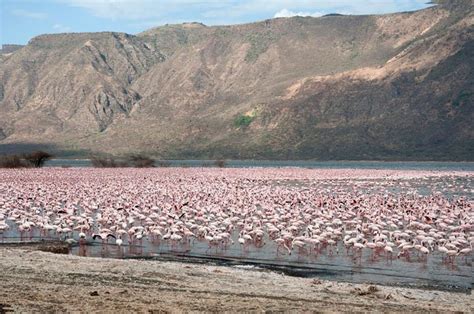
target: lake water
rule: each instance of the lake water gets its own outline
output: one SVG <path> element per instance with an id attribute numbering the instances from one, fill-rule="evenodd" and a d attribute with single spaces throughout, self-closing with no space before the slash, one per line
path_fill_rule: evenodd
<path id="1" fill-rule="evenodd" d="M 473 282 L 472 265 L 472 255 L 467 257 L 459 256 L 452 263 L 446 260 L 436 251 L 431 253 L 426 260 L 414 252 L 409 258 L 385 255 L 385 251 L 375 254 L 365 248 L 360 256 L 352 250 L 347 251 L 340 241 L 337 249 L 321 248 L 318 252 L 305 250 L 299 251 L 295 249 L 290 256 L 284 249 L 277 250 L 275 242 L 267 238 L 264 239 L 265 245 L 258 247 L 251 245 L 243 249 L 237 240 L 237 234 L 233 234 L 234 243 L 225 247 L 209 247 L 207 242 L 192 238 L 191 243 L 173 243 L 169 241 L 158 241 L 148 238 L 142 240 L 130 242 L 125 238 L 123 247 L 115 245 L 113 240 L 106 244 L 99 240 L 93 241 L 90 237 L 80 245 L 76 244 L 71 247 L 71 254 L 92 257 L 149 259 L 221 264 L 230 266 L 251 267 L 274 270 L 298 276 L 324 278 L 352 282 L 365 282 L 441 289 L 470 290 Z M 296 185 L 303 184 L 302 188 L 313 188 L 315 184 L 335 193 L 356 188 L 360 192 L 371 194 L 385 193 L 430 195 L 435 191 L 441 191 L 446 198 L 465 197 L 472 200 L 472 177 L 455 177 L 443 177 L 396 180 L 373 179 L 369 180 L 349 180 L 345 186 L 337 180 L 330 180 L 305 183 L 289 181 L 275 182 L 273 184 L 285 184 Z M 227 167 L 299 167 L 324 169 L 345 168 L 420 170 L 453 170 L 474 171 L 474 163 L 414 162 L 349 162 L 229 161 Z M 39 241 L 43 239 L 55 240 L 64 235 L 43 234 L 36 228 L 27 234 L 20 234 L 12 221 L 7 221 L 11 229 L 0 235 L 0 242 Z M 56 160 L 49 161 L 48 166 L 91 167 L 89 160 Z M 200 166 L 211 161 L 170 161 L 172 166 Z M 71 235 L 74 239 L 78 239 L 78 231 Z"/>
<path id="2" fill-rule="evenodd" d="M 277 250 L 276 243 L 265 237 L 262 247 L 251 245 L 244 248 L 237 242 L 238 234 L 234 232 L 233 237 L 234 243 L 225 247 L 217 246 L 210 247 L 206 241 L 196 239 L 192 239 L 187 243 L 174 243 L 170 241 L 160 241 L 149 238 L 128 242 L 125 237 L 124 245 L 120 246 L 115 245 L 113 239 L 106 243 L 98 239 L 94 240 L 90 239 L 75 244 L 71 248 L 70 254 L 88 257 L 100 257 L 126 259 L 151 259 L 169 261 L 179 261 L 199 263 L 207 263 L 239 267 L 249 267 L 259 269 L 267 269 L 301 277 L 315 277 L 324 279 L 358 283 L 373 283 L 416 287 L 421 288 L 464 291 L 470 290 L 473 283 L 472 268 L 472 256 L 460 256 L 452 263 L 446 260 L 437 252 L 433 252 L 426 258 L 413 253 L 408 257 L 397 258 L 396 253 L 391 256 L 382 251 L 376 254 L 369 250 L 363 250 L 360 254 L 352 250 L 347 250 L 340 242 L 337 248 L 321 247 L 319 251 L 294 250 L 290 256 L 284 249 Z M 41 234 L 36 228 L 26 234 L 21 235 L 14 224 L 10 222 L 11 229 L 0 237 L 0 243 L 15 243 L 27 241 L 56 240 L 58 235 L 49 235 Z M 74 232 L 73 238 L 78 239 L 78 232 Z"/>
<path id="3" fill-rule="evenodd" d="M 354 169 L 388 169 L 411 170 L 426 170 L 465 171 L 474 171 L 474 162 L 438 162 L 434 161 L 426 162 L 397 162 L 393 161 L 389 162 L 375 161 L 284 161 L 256 160 L 228 160 L 225 167 L 232 168 L 250 168 L 261 167 L 265 168 L 276 167 L 296 167 L 314 169 L 343 169 L 347 168 Z M 53 159 L 46 162 L 45 166 L 50 167 L 92 167 L 90 159 Z M 173 167 L 210 167 L 214 166 L 214 160 L 166 160 L 167 165 Z M 157 166 L 160 164 L 157 161 Z"/>

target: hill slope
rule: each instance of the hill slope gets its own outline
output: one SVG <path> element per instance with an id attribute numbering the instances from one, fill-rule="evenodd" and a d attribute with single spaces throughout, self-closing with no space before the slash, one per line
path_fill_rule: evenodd
<path id="1" fill-rule="evenodd" d="M 44 35 L 32 39 L 27 46 L 1 57 L 0 78 L 0 147 L 31 143 L 49 145 L 60 151 L 86 151 L 119 154 L 143 152 L 162 158 L 202 158 L 387 159 L 474 160 L 474 132 L 471 121 L 474 117 L 474 79 L 472 68 L 474 61 L 473 4 L 471 0 L 439 1 L 439 5 L 422 11 L 376 16 L 330 16 L 318 18 L 300 17 L 277 19 L 242 25 L 211 27 L 196 23 L 158 27 L 134 36 L 120 33 L 87 33 Z"/>

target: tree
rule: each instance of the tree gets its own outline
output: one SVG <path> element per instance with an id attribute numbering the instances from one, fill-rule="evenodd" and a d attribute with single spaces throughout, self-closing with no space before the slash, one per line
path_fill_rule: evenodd
<path id="1" fill-rule="evenodd" d="M 38 168 L 42 167 L 47 160 L 53 157 L 52 155 L 46 152 L 42 151 L 36 151 L 28 154 L 26 154 L 22 157 L 33 167 Z"/>

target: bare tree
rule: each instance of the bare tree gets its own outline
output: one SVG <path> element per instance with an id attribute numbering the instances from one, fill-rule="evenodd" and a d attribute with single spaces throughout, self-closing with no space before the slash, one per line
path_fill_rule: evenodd
<path id="1" fill-rule="evenodd" d="M 53 157 L 52 155 L 46 152 L 42 151 L 36 151 L 28 154 L 26 154 L 22 157 L 33 167 L 38 168 L 42 167 L 47 160 Z"/>

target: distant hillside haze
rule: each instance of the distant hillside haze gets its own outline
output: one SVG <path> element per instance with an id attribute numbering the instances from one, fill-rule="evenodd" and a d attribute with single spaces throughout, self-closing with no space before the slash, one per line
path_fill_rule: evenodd
<path id="1" fill-rule="evenodd" d="M 6 54 L 11 53 L 23 47 L 23 45 L 9 44 L 4 44 L 1 46 L 0 53 L 2 54 Z"/>
<path id="2" fill-rule="evenodd" d="M 59 154 L 82 156 L 90 154 L 124 155 L 142 153 L 158 158 L 181 159 L 314 159 L 357 160 L 361 159 L 402 160 L 474 160 L 474 26 L 473 0 L 437 1 L 438 5 L 420 11 L 376 16 L 339 16 L 278 18 L 250 24 L 208 27 L 197 22 L 157 27 L 136 35 L 110 32 L 43 35 L 34 38 L 25 46 L 0 51 L 0 152 L 30 145 L 48 148 Z"/>

